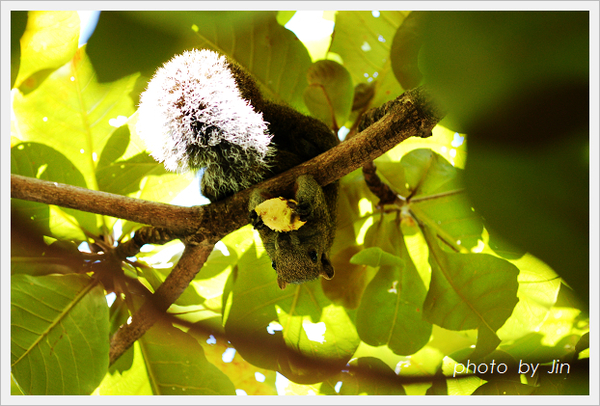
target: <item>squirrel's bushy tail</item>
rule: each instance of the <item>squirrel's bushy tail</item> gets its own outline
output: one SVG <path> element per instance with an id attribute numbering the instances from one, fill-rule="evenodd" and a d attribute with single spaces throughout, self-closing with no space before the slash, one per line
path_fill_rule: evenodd
<path id="1" fill-rule="evenodd" d="M 140 98 L 137 132 L 143 138 L 150 153 L 158 161 L 163 162 L 167 170 L 182 172 L 206 167 L 208 173 L 217 170 L 222 173 L 218 178 L 228 179 L 237 185 L 225 185 L 223 188 L 240 190 L 258 181 L 245 174 L 240 181 L 248 184 L 237 184 L 235 172 L 252 170 L 258 175 L 269 167 L 269 159 L 274 153 L 268 128 L 261 112 L 256 110 L 253 105 L 261 104 L 262 100 L 246 100 L 251 97 L 260 98 L 259 91 L 248 92 L 240 88 L 240 83 L 245 84 L 249 78 L 239 66 L 235 66 L 224 57 L 210 50 L 191 50 L 175 57 L 158 69 Z M 215 189 L 222 188 L 217 184 Z"/>

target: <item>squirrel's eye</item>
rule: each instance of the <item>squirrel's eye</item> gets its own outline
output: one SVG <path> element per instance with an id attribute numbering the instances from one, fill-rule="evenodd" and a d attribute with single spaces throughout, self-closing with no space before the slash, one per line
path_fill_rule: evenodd
<path id="1" fill-rule="evenodd" d="M 274 261 L 272 261 L 272 267 L 275 271 L 276 269 L 276 262 Z"/>
<path id="2" fill-rule="evenodd" d="M 314 251 L 310 251 L 309 254 L 310 259 L 314 262 L 317 262 L 318 259 L 317 252 L 313 250 Z"/>

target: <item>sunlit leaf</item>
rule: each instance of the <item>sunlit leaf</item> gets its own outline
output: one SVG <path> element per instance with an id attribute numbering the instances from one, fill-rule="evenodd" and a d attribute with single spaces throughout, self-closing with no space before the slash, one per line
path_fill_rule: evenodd
<path id="1" fill-rule="evenodd" d="M 236 392 L 229 378 L 208 361 L 200 344 L 191 336 L 172 326 L 159 321 L 149 330 L 145 334 L 141 341 L 146 367 L 148 371 L 152 388 L 154 394 L 169 395 L 232 395 Z"/>
<path id="2" fill-rule="evenodd" d="M 404 91 L 395 78 L 391 69 L 390 54 L 390 49 L 395 32 L 409 12 L 397 11 L 381 11 L 377 12 L 365 11 L 338 11 L 336 15 L 336 21 L 332 44 L 330 50 L 340 55 L 343 61 L 344 65 L 348 69 L 355 84 L 374 81 L 376 87 L 375 96 L 371 101 L 371 106 L 377 107 L 387 101 L 399 96 Z"/>
<path id="3" fill-rule="evenodd" d="M 369 264 L 373 266 L 379 266 L 379 271 L 366 288 L 360 305 L 357 312 L 356 323 L 357 330 L 362 340 L 371 346 L 386 345 L 396 354 L 407 355 L 415 353 L 427 343 L 431 334 L 432 325 L 424 319 L 423 304 L 426 294 L 425 286 L 409 256 L 402 235 L 399 222 L 395 221 L 381 221 L 371 229 L 370 243 L 389 240 L 389 244 L 381 244 L 394 253 L 386 252 L 379 256 L 382 262 Z M 375 247 L 362 251 L 377 250 L 382 250 Z M 391 262 L 388 257 L 395 259 Z"/>
<path id="4" fill-rule="evenodd" d="M 25 394 L 43 395 L 90 394 L 102 380 L 108 367 L 109 338 L 108 331 L 108 311 L 103 290 L 95 281 L 85 275 L 69 274 L 71 275 L 53 275 L 34 277 L 26 275 L 12 275 L 11 280 L 11 372 Z"/>
<path id="5" fill-rule="evenodd" d="M 166 172 L 163 166 L 155 161 L 148 153 L 142 150 L 135 155 L 126 154 L 126 150 L 130 143 L 130 135 L 128 126 L 124 125 L 115 130 L 108 140 L 102 151 L 96 172 L 96 176 L 98 180 L 99 189 L 107 192 L 126 195 L 140 192 L 142 179 L 151 174 L 162 174 Z"/>
<path id="6" fill-rule="evenodd" d="M 71 61 L 50 75 L 36 91 L 26 95 L 17 92 L 14 96 L 13 107 L 20 136 L 23 140 L 34 141 L 48 145 L 64 154 L 83 175 L 88 188 L 97 189 L 97 181 L 95 177 L 96 162 L 115 129 L 111 122 L 119 116 L 127 117 L 133 113 L 133 102 L 128 96 L 135 81 L 135 75 L 110 84 L 101 85 L 96 82 L 95 75 L 82 47 L 78 49 Z"/>
<path id="7" fill-rule="evenodd" d="M 518 286 L 517 279 L 519 269 L 505 260 L 485 254 L 461 254 L 446 252 L 437 247 L 437 241 L 428 234 L 432 275 L 430 286 L 424 306 L 426 319 L 444 328 L 455 330 L 463 330 L 479 328 L 479 341 L 483 336 L 487 342 L 495 337 L 495 333 L 511 315 L 518 300 L 516 295 Z M 500 342 L 496 337 L 496 345 Z"/>
<path id="8" fill-rule="evenodd" d="M 547 318 L 551 308 L 556 302 L 561 284 L 560 280 L 554 271 L 541 261 L 527 253 L 523 258 L 512 262 L 519 268 L 519 287 L 517 293 L 519 300 L 512 315 L 498 331 L 498 336 L 504 340 L 508 340 L 522 337 L 523 335 L 536 330 Z"/>
<path id="9" fill-rule="evenodd" d="M 376 162 L 384 160 L 400 161 L 402 156 L 416 149 L 429 149 L 441 156 L 453 166 L 460 168 L 465 168 L 467 152 L 467 136 L 451 130 L 438 124 L 432 130 L 432 136 L 427 138 L 413 137 L 409 138 L 380 157 Z"/>
<path id="10" fill-rule="evenodd" d="M 403 157 L 401 163 L 404 168 L 407 183 L 414 196 L 411 200 L 410 209 L 416 218 L 430 227 L 448 244 L 456 249 L 469 250 L 477 245 L 483 230 L 483 224 L 479 216 L 474 212 L 469 201 L 463 192 L 463 185 L 460 175 L 460 170 L 454 167 L 441 157 L 430 150 L 420 149 L 412 151 Z"/>
<path id="11" fill-rule="evenodd" d="M 545 345 L 542 343 L 543 335 L 539 333 L 532 333 L 520 338 L 509 344 L 500 346 L 503 350 L 512 355 L 515 359 L 522 360 L 535 360 L 536 363 L 550 363 L 556 359 L 565 359 L 572 351 L 572 344 L 575 337 L 570 336 L 565 339 L 560 341 L 554 346 Z"/>
<path id="12" fill-rule="evenodd" d="M 49 74 L 69 61 L 77 50 L 80 28 L 79 18 L 76 11 L 29 11 L 26 29 L 20 41 L 21 49 L 21 61 L 18 75 L 15 84 L 15 88 L 24 85 L 22 90 L 30 91 L 38 87 Z"/>
<path id="13" fill-rule="evenodd" d="M 20 389 L 15 381 L 13 376 L 11 374 L 11 393 L 10 391 L 11 396 L 17 396 L 24 395 L 24 394 Z"/>

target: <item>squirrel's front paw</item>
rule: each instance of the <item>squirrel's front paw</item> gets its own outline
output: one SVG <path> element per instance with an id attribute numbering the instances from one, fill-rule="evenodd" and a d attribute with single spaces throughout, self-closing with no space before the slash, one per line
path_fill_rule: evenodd
<path id="1" fill-rule="evenodd" d="M 262 218 L 259 216 L 255 210 L 251 210 L 249 213 L 249 219 L 254 228 L 258 230 L 262 229 L 265 225 L 263 222 Z"/>
<path id="2" fill-rule="evenodd" d="M 298 202 L 295 207 L 295 211 L 299 216 L 300 220 L 305 222 L 309 220 L 312 216 L 312 208 L 310 204 L 311 203 L 303 202 Z"/>

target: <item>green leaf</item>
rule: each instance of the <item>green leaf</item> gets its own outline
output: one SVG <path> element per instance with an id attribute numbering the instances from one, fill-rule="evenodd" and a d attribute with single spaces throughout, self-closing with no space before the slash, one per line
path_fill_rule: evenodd
<path id="1" fill-rule="evenodd" d="M 84 177 L 77 169 L 68 158 L 53 148 L 37 142 L 25 142 L 11 148 L 11 173 L 56 182 L 82 187 L 87 187 Z M 97 232 L 95 214 L 72 209 L 55 207 L 50 208 L 45 204 L 14 199 L 11 203 L 14 210 L 26 218 L 31 220 L 31 224 L 47 235 L 53 236 L 60 239 L 73 239 L 85 240 L 85 236 L 81 229 L 82 228 L 90 232 Z"/>
<path id="2" fill-rule="evenodd" d="M 375 95 L 371 102 L 371 106 L 378 106 L 399 96 L 403 91 L 391 70 L 390 51 L 393 38 L 398 28 L 409 12 L 399 11 L 381 11 L 375 16 L 372 11 L 337 11 L 335 27 L 330 51 L 340 55 L 355 84 L 375 81 Z"/>
<path id="3" fill-rule="evenodd" d="M 16 126 L 18 130 L 16 136 L 22 140 L 34 141 L 50 146 L 69 158 L 70 162 L 83 175 L 88 188 L 98 190 L 98 184 L 95 174 L 97 162 L 108 140 L 115 130 L 115 121 L 120 115 L 126 118 L 134 112 L 132 100 L 129 96 L 137 75 L 125 78 L 110 84 L 101 85 L 96 82 L 95 75 L 85 53 L 85 46 L 78 49 L 73 58 L 65 65 L 51 74 L 35 91 L 25 95 L 19 92 L 14 93 L 13 106 Z"/>
<path id="4" fill-rule="evenodd" d="M 26 275 L 13 275 L 11 279 L 11 370 L 20 387 L 26 394 L 43 395 L 89 394 L 98 386 L 105 374 L 108 367 L 109 343 L 108 309 L 102 288 L 95 281 L 84 275 L 69 274 L 34 277 Z"/>
<path id="5" fill-rule="evenodd" d="M 11 390 L 10 395 L 13 396 L 20 396 L 25 394 L 20 390 L 11 373 Z"/>
<path id="6" fill-rule="evenodd" d="M 50 73 L 62 66 L 70 60 L 77 50 L 80 30 L 80 22 L 76 11 L 29 11 L 26 29 L 20 40 L 21 52 L 21 61 L 18 75 L 14 87 L 21 87 L 21 91 L 29 92 L 37 88 Z"/>
<path id="7" fill-rule="evenodd" d="M 331 128 L 336 129 L 341 127 L 347 121 L 351 110 L 354 91 L 352 80 L 346 68 L 335 61 L 327 60 L 322 60 L 314 63 L 307 72 L 308 86 L 305 90 L 303 95 L 304 101 L 311 114 L 325 123 Z"/>
<path id="8" fill-rule="evenodd" d="M 411 260 L 405 245 L 399 222 L 394 220 L 378 222 L 373 228 L 378 240 L 385 240 L 389 241 L 394 254 L 384 253 L 397 260 L 389 265 L 384 263 L 371 265 L 380 267 L 377 274 L 366 288 L 356 315 L 356 326 L 358 334 L 365 343 L 373 346 L 386 345 L 396 354 L 405 355 L 414 354 L 428 342 L 432 331 L 432 325 L 423 318 L 423 304 L 426 294 L 424 283 Z M 365 251 L 373 250 L 368 247 Z"/>
<path id="9" fill-rule="evenodd" d="M 472 201 L 491 227 L 512 243 L 539 257 L 556 270 L 586 303 L 589 297 L 589 126 L 590 28 L 589 11 L 557 12 L 548 11 L 522 12 L 432 12 L 428 18 L 420 61 L 426 81 L 436 99 L 448 107 L 446 119 L 454 124 L 452 128 L 469 133 L 473 142 L 469 146 L 469 164 L 466 169 L 466 179 Z M 560 116 L 570 117 L 568 121 L 558 120 Z"/>
<path id="10" fill-rule="evenodd" d="M 235 389 L 230 379 L 212 363 L 208 360 L 203 348 L 193 336 L 161 321 L 156 324 L 139 340 L 112 365 L 98 389 L 97 394 L 104 395 L 235 395 Z"/>
<path id="11" fill-rule="evenodd" d="M 277 20 L 280 25 L 285 26 L 286 23 L 290 21 L 293 16 L 295 15 L 296 11 L 292 10 L 285 10 L 281 11 L 280 9 L 277 14 Z"/>
<path id="12" fill-rule="evenodd" d="M 145 333 L 141 340 L 141 347 L 153 394 L 158 395 L 235 395 L 235 389 L 229 378 L 206 359 L 202 346 L 190 335 L 160 320 Z"/>
<path id="13" fill-rule="evenodd" d="M 391 266 L 404 267 L 404 260 L 397 256 L 384 251 L 378 247 L 369 247 L 359 252 L 350 259 L 350 264 L 360 264 L 374 267 L 385 266 Z"/>
<path id="14" fill-rule="evenodd" d="M 429 241 L 432 275 L 429 292 L 425 301 L 425 317 L 431 322 L 447 329 L 454 330 L 465 330 L 477 328 L 485 329 L 484 335 L 489 339 L 505 322 L 511 314 L 518 301 L 516 294 L 518 287 L 517 277 L 519 272 L 518 268 L 507 261 L 487 254 L 459 254 L 445 252 L 439 248 L 437 241 L 431 237 L 431 233 L 427 233 L 426 237 Z"/>
<path id="15" fill-rule="evenodd" d="M 464 193 L 460 170 L 452 166 L 442 157 L 430 150 L 420 149 L 412 151 L 404 156 L 401 161 L 409 188 L 414 194 L 410 202 L 410 210 L 417 219 L 431 228 L 448 244 L 456 250 L 467 252 L 478 245 L 479 240 L 482 239 L 483 225 L 481 219 L 473 210 L 470 202 Z"/>
<path id="16" fill-rule="evenodd" d="M 486 325 L 480 325 L 477 332 L 477 340 L 475 348 L 470 355 L 473 359 L 480 359 L 493 352 L 498 346 L 502 342 L 493 329 Z"/>
<path id="17" fill-rule="evenodd" d="M 425 290 L 417 272 L 407 276 L 403 275 L 407 271 L 394 267 L 382 266 L 377 274 L 367 287 L 365 291 L 357 313 L 356 327 L 361 339 L 370 345 L 388 345 L 396 354 L 407 355 L 413 354 L 425 345 L 428 341 L 431 333 L 432 325 L 423 319 L 422 300 L 425 296 Z M 417 292 L 409 291 L 416 286 Z M 405 286 L 400 286 L 402 282 Z"/>
<path id="18" fill-rule="evenodd" d="M 401 164 L 404 168 L 406 179 L 410 190 L 417 195 L 422 195 L 426 196 L 438 193 L 456 190 L 462 188 L 463 184 L 458 170 L 439 155 L 429 149 L 418 149 L 409 152 L 401 158 Z"/>
<path id="19" fill-rule="evenodd" d="M 540 333 L 533 332 L 506 345 L 502 344 L 501 348 L 516 359 L 521 360 L 535 360 L 536 363 L 550 363 L 554 360 L 559 359 L 565 359 L 571 355 L 573 339 L 575 337 L 568 336 L 561 340 L 553 346 L 545 345 L 542 342 L 544 335 Z"/>
<path id="20" fill-rule="evenodd" d="M 300 381 L 311 382 L 318 382 L 324 379 L 333 363 L 341 367 L 350 360 L 359 343 L 359 338 L 345 309 L 329 302 L 322 291 L 321 284 L 317 281 L 308 286 L 297 286 L 291 303 L 280 302 L 283 307 L 276 305 L 278 320 L 283 328 L 282 333 L 285 342 L 288 347 L 305 356 L 328 365 L 322 370 L 311 372 L 297 366 L 292 358 L 288 365 L 283 365 L 284 375 L 288 366 L 294 375 L 288 377 L 292 380 L 296 379 Z"/>

